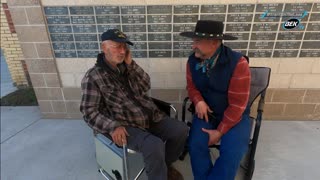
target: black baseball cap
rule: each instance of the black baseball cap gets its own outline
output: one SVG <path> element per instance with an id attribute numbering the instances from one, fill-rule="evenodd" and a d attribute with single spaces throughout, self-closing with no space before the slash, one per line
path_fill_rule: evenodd
<path id="1" fill-rule="evenodd" d="M 118 29 L 110 29 L 108 30 L 101 35 L 101 38 L 102 42 L 106 40 L 111 40 L 117 42 L 124 42 L 132 46 L 133 44 L 127 37 L 123 32 Z"/>

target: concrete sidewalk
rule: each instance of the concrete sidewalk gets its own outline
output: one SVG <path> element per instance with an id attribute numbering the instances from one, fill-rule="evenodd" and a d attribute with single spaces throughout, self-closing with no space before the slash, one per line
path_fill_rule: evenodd
<path id="1" fill-rule="evenodd" d="M 38 107 L 1 107 L 1 180 L 103 180 L 102 176 L 98 173 L 94 153 L 94 145 L 92 132 L 82 120 L 55 120 L 41 119 Z M 263 121 L 258 147 L 256 155 L 256 167 L 253 179 L 260 180 L 299 180 L 303 179 L 310 180 L 315 180 L 320 179 L 320 171 L 318 170 L 320 159 L 320 144 L 318 143 L 320 138 L 320 121 Z M 192 176 L 188 159 L 175 164 L 183 173 L 186 180 L 191 180 Z"/>

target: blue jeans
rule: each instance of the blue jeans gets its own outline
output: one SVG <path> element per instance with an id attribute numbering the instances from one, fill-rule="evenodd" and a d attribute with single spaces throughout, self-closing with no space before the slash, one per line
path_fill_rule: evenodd
<path id="1" fill-rule="evenodd" d="M 194 179 L 197 180 L 234 180 L 235 177 L 242 158 L 248 149 L 248 145 L 250 137 L 250 133 L 251 127 L 250 118 L 248 115 L 244 115 L 239 123 L 232 128 L 225 134 L 222 136 L 220 144 L 220 155 L 213 166 L 211 159 L 210 152 L 208 146 L 208 141 L 209 137 L 208 134 L 202 131 L 201 128 L 214 129 L 213 125 L 204 121 L 195 116 L 193 117 L 193 121 L 192 126 L 189 133 L 188 145 Z"/>

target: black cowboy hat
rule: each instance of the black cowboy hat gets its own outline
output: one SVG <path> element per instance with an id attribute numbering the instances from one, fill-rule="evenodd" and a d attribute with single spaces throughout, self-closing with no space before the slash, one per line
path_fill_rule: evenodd
<path id="1" fill-rule="evenodd" d="M 224 34 L 223 35 L 223 30 L 224 26 L 223 22 L 219 21 L 205 20 L 199 20 L 196 25 L 195 30 L 194 32 L 181 32 L 180 35 L 186 37 L 193 38 L 197 37 L 198 38 L 212 39 L 231 40 L 235 40 L 239 38 L 232 36 Z"/>

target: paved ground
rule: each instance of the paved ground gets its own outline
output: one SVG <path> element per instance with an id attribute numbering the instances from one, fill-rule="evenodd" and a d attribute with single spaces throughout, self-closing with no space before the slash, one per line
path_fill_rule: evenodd
<path id="1" fill-rule="evenodd" d="M 1 107 L 1 180 L 103 180 L 102 176 L 98 173 L 94 153 L 94 145 L 92 132 L 82 120 L 55 120 L 41 119 L 38 107 Z M 318 143 L 320 138 L 320 121 L 263 121 L 256 157 L 256 168 L 253 179 L 258 180 L 316 180 L 320 179 L 319 163 L 320 161 L 320 144 Z M 189 161 L 186 160 L 175 164 L 183 173 L 186 180 L 192 180 Z"/>

